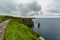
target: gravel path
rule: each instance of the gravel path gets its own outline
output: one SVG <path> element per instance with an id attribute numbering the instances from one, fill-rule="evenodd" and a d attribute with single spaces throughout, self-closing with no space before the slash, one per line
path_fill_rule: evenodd
<path id="1" fill-rule="evenodd" d="M 0 40 L 3 40 L 3 37 L 5 29 L 9 21 L 8 19 L 7 21 L 3 21 L 0 25 Z"/>

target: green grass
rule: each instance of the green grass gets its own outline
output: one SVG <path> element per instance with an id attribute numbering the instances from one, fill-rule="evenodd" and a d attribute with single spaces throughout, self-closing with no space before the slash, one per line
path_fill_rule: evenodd
<path id="1" fill-rule="evenodd" d="M 37 36 L 37 34 L 31 30 L 26 26 L 17 22 L 16 20 L 11 20 L 7 26 L 5 31 L 3 40 L 36 40 Z"/>

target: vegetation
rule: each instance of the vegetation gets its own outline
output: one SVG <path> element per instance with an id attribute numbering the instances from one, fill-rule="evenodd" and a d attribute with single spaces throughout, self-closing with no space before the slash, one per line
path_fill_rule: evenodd
<path id="1" fill-rule="evenodd" d="M 26 26 L 17 22 L 16 20 L 11 20 L 8 25 L 6 29 L 4 35 L 5 33 L 4 38 L 3 40 L 36 40 L 37 36 L 37 34 L 31 30 Z"/>
<path id="2" fill-rule="evenodd" d="M 11 20 L 8 24 L 5 30 L 3 40 L 36 40 L 39 35 L 37 34 L 33 31 L 27 26 L 22 23 L 19 22 L 17 18 L 17 21 L 16 18 L 12 18 L 9 16 L 10 17 L 0 16 L 0 22 L 2 22 L 2 19 L 9 20 L 7 19 L 11 19 Z M 26 20 L 26 23 L 28 19 L 28 22 L 30 19 L 31 18 L 27 19 L 26 19 L 23 18 L 23 20 L 25 20 L 24 23 Z M 22 20 L 22 19 L 21 17 L 19 20 L 23 21 Z"/>

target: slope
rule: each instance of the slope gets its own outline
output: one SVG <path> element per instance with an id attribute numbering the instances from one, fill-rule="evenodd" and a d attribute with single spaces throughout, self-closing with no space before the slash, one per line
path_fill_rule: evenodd
<path id="1" fill-rule="evenodd" d="M 7 26 L 5 31 L 3 40 L 36 40 L 37 36 L 38 35 L 26 26 L 17 22 L 16 20 L 12 19 Z"/>

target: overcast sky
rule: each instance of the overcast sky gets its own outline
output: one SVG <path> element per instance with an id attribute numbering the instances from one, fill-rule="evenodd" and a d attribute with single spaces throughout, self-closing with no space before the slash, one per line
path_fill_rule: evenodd
<path id="1" fill-rule="evenodd" d="M 60 16 L 60 0 L 0 0 L 0 14 L 3 15 L 7 15 L 18 16 L 22 17 L 20 16 L 28 17 L 26 16 L 35 17 L 50 16 Z"/>

